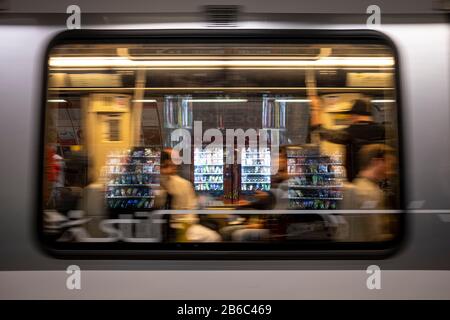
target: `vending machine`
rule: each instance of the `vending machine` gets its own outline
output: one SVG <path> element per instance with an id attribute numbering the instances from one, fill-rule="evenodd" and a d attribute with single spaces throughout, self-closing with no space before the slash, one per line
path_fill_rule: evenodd
<path id="1" fill-rule="evenodd" d="M 269 148 L 243 148 L 241 152 L 241 193 L 251 193 L 258 190 L 265 191 L 269 191 L 271 183 L 271 154 Z"/>
<path id="2" fill-rule="evenodd" d="M 224 155 L 223 148 L 195 148 L 194 153 L 194 186 L 196 191 L 201 193 L 204 192 L 217 196 L 223 194 L 224 188 Z"/>

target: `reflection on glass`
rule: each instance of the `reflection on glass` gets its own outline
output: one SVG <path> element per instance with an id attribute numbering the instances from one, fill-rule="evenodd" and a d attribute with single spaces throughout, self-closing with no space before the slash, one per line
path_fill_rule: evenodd
<path id="1" fill-rule="evenodd" d="M 167 243 L 180 242 L 275 243 L 280 244 L 381 242 L 394 239 L 397 233 L 399 201 L 398 149 L 393 55 L 389 48 L 378 44 L 231 45 L 85 44 L 74 43 L 55 46 L 51 51 L 45 129 L 45 171 L 43 184 L 44 234 L 53 242 L 120 242 Z M 126 48 L 132 58 L 117 56 L 118 48 Z M 327 47 L 328 57 L 316 58 Z M 269 131 L 277 135 L 264 135 Z"/>

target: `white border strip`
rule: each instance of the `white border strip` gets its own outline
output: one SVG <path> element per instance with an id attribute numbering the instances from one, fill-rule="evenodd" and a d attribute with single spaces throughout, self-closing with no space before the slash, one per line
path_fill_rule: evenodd
<path id="1" fill-rule="evenodd" d="M 302 270 L 279 270 L 175 271 L 83 271 L 81 266 L 81 290 L 70 290 L 65 286 L 69 275 L 64 271 L 0 271 L 0 299 L 172 299 L 176 300 L 197 299 L 215 300 L 220 299 L 250 299 L 255 300 L 278 299 L 450 299 L 450 271 L 423 270 L 381 270 L 381 289 L 368 289 L 366 284 L 369 276 L 365 270 L 324 271 Z"/>

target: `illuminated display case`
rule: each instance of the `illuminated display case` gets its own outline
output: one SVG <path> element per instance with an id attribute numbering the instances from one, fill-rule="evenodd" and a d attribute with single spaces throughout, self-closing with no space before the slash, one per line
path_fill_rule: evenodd
<path id="1" fill-rule="evenodd" d="M 291 176 L 289 180 L 289 207 L 292 209 L 336 209 L 339 201 L 343 200 L 343 194 L 342 190 L 345 173 L 341 154 L 325 155 L 321 155 L 318 148 L 310 149 L 296 149 L 288 150 L 287 156 L 288 158 L 288 174 Z"/>
<path id="2" fill-rule="evenodd" d="M 259 190 L 270 191 L 271 179 L 270 173 L 271 171 L 271 156 L 269 148 L 258 149 L 256 148 L 243 148 L 241 154 L 241 192 L 252 192 Z"/>
<path id="3" fill-rule="evenodd" d="M 207 148 L 205 149 L 195 148 L 194 153 L 194 187 L 197 192 L 207 192 L 213 194 L 222 194 L 224 189 L 224 167 L 223 148 Z"/>
<path id="4" fill-rule="evenodd" d="M 154 205 L 154 196 L 153 189 L 159 186 L 160 166 L 160 150 L 155 148 L 135 148 L 132 150 L 126 150 L 112 153 L 107 156 L 107 176 L 106 193 L 107 207 L 110 209 L 151 209 Z"/>

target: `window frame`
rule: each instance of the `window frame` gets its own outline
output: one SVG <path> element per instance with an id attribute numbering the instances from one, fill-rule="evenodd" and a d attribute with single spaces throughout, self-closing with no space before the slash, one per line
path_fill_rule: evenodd
<path id="1" fill-rule="evenodd" d="M 404 242 L 406 230 L 406 213 L 403 159 L 403 136 L 400 67 L 398 50 L 392 40 L 383 33 L 372 30 L 332 30 L 302 29 L 298 30 L 286 29 L 269 30 L 265 29 L 207 30 L 70 30 L 59 33 L 48 43 L 43 59 L 43 73 L 39 120 L 39 133 L 37 137 L 37 153 L 36 170 L 37 174 L 36 199 L 37 208 L 35 225 L 38 244 L 43 251 L 56 258 L 99 259 L 269 259 L 374 259 L 386 258 L 398 251 Z M 378 44 L 387 46 L 392 52 L 395 63 L 395 73 L 394 77 L 396 105 L 399 196 L 399 229 L 393 240 L 377 243 L 356 243 L 342 242 L 293 244 L 284 242 L 277 245 L 262 243 L 154 243 L 150 244 L 115 242 L 111 243 L 58 243 L 47 241 L 44 235 L 43 216 L 43 191 L 45 155 L 45 118 L 47 103 L 49 67 L 48 63 L 51 50 L 57 45 L 76 43 L 156 43 L 160 44 L 207 43 L 222 43 L 226 41 L 237 44 L 248 42 L 259 44 L 280 43 L 293 44 L 297 43 L 308 44 L 320 43 L 333 44 Z M 159 246 L 155 249 L 147 248 Z"/>

